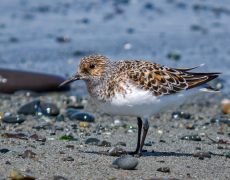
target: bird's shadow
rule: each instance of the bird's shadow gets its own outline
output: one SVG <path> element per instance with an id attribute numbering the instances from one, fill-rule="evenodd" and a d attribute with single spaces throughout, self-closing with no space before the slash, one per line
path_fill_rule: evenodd
<path id="1" fill-rule="evenodd" d="M 189 157 L 194 155 L 190 153 L 176 152 L 164 152 L 156 151 L 150 152 L 146 151 L 142 153 L 142 157 L 146 157 L 150 156 L 155 157 L 161 157 L 165 156 L 170 157 L 172 156 L 177 157 Z M 80 151 L 81 153 L 92 154 L 102 155 L 111 156 L 108 152 L 109 151 Z M 117 157 L 124 155 L 125 155 L 125 153 L 123 154 L 116 155 L 119 156 Z M 128 154 L 127 152 L 126 155 L 127 154 Z"/>

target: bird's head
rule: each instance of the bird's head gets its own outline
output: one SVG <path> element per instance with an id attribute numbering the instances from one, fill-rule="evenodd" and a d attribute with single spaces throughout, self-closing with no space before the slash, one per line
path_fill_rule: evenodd
<path id="1" fill-rule="evenodd" d="M 77 72 L 77 73 L 67 80 L 63 82 L 60 86 L 62 86 L 70 83 L 77 80 L 83 80 L 88 81 L 93 80 L 97 80 L 103 77 L 109 64 L 109 60 L 107 57 L 100 55 L 91 55 L 81 59 Z"/>

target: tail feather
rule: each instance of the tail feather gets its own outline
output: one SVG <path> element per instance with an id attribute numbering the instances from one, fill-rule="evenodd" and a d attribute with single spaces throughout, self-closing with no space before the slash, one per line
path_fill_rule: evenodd
<path id="1" fill-rule="evenodd" d="M 218 77 L 220 73 L 197 73 L 187 72 L 187 76 L 188 75 L 190 76 L 184 77 L 186 81 L 188 84 L 188 89 L 189 89 L 199 86 L 208 82 Z"/>

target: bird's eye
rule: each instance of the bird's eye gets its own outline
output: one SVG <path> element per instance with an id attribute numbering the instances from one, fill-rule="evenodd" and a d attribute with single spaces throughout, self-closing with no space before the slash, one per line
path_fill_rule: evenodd
<path id="1" fill-rule="evenodd" d="M 89 67 L 90 69 L 94 69 L 95 68 L 95 64 L 90 64 Z"/>

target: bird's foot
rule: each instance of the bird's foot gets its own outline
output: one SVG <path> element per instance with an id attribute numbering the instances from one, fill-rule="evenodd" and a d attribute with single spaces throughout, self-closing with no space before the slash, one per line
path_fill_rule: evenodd
<path id="1" fill-rule="evenodd" d="M 133 156 L 136 157 L 141 157 L 142 156 L 142 152 L 138 151 L 131 151 L 129 152 L 128 153 L 128 154 Z"/>

